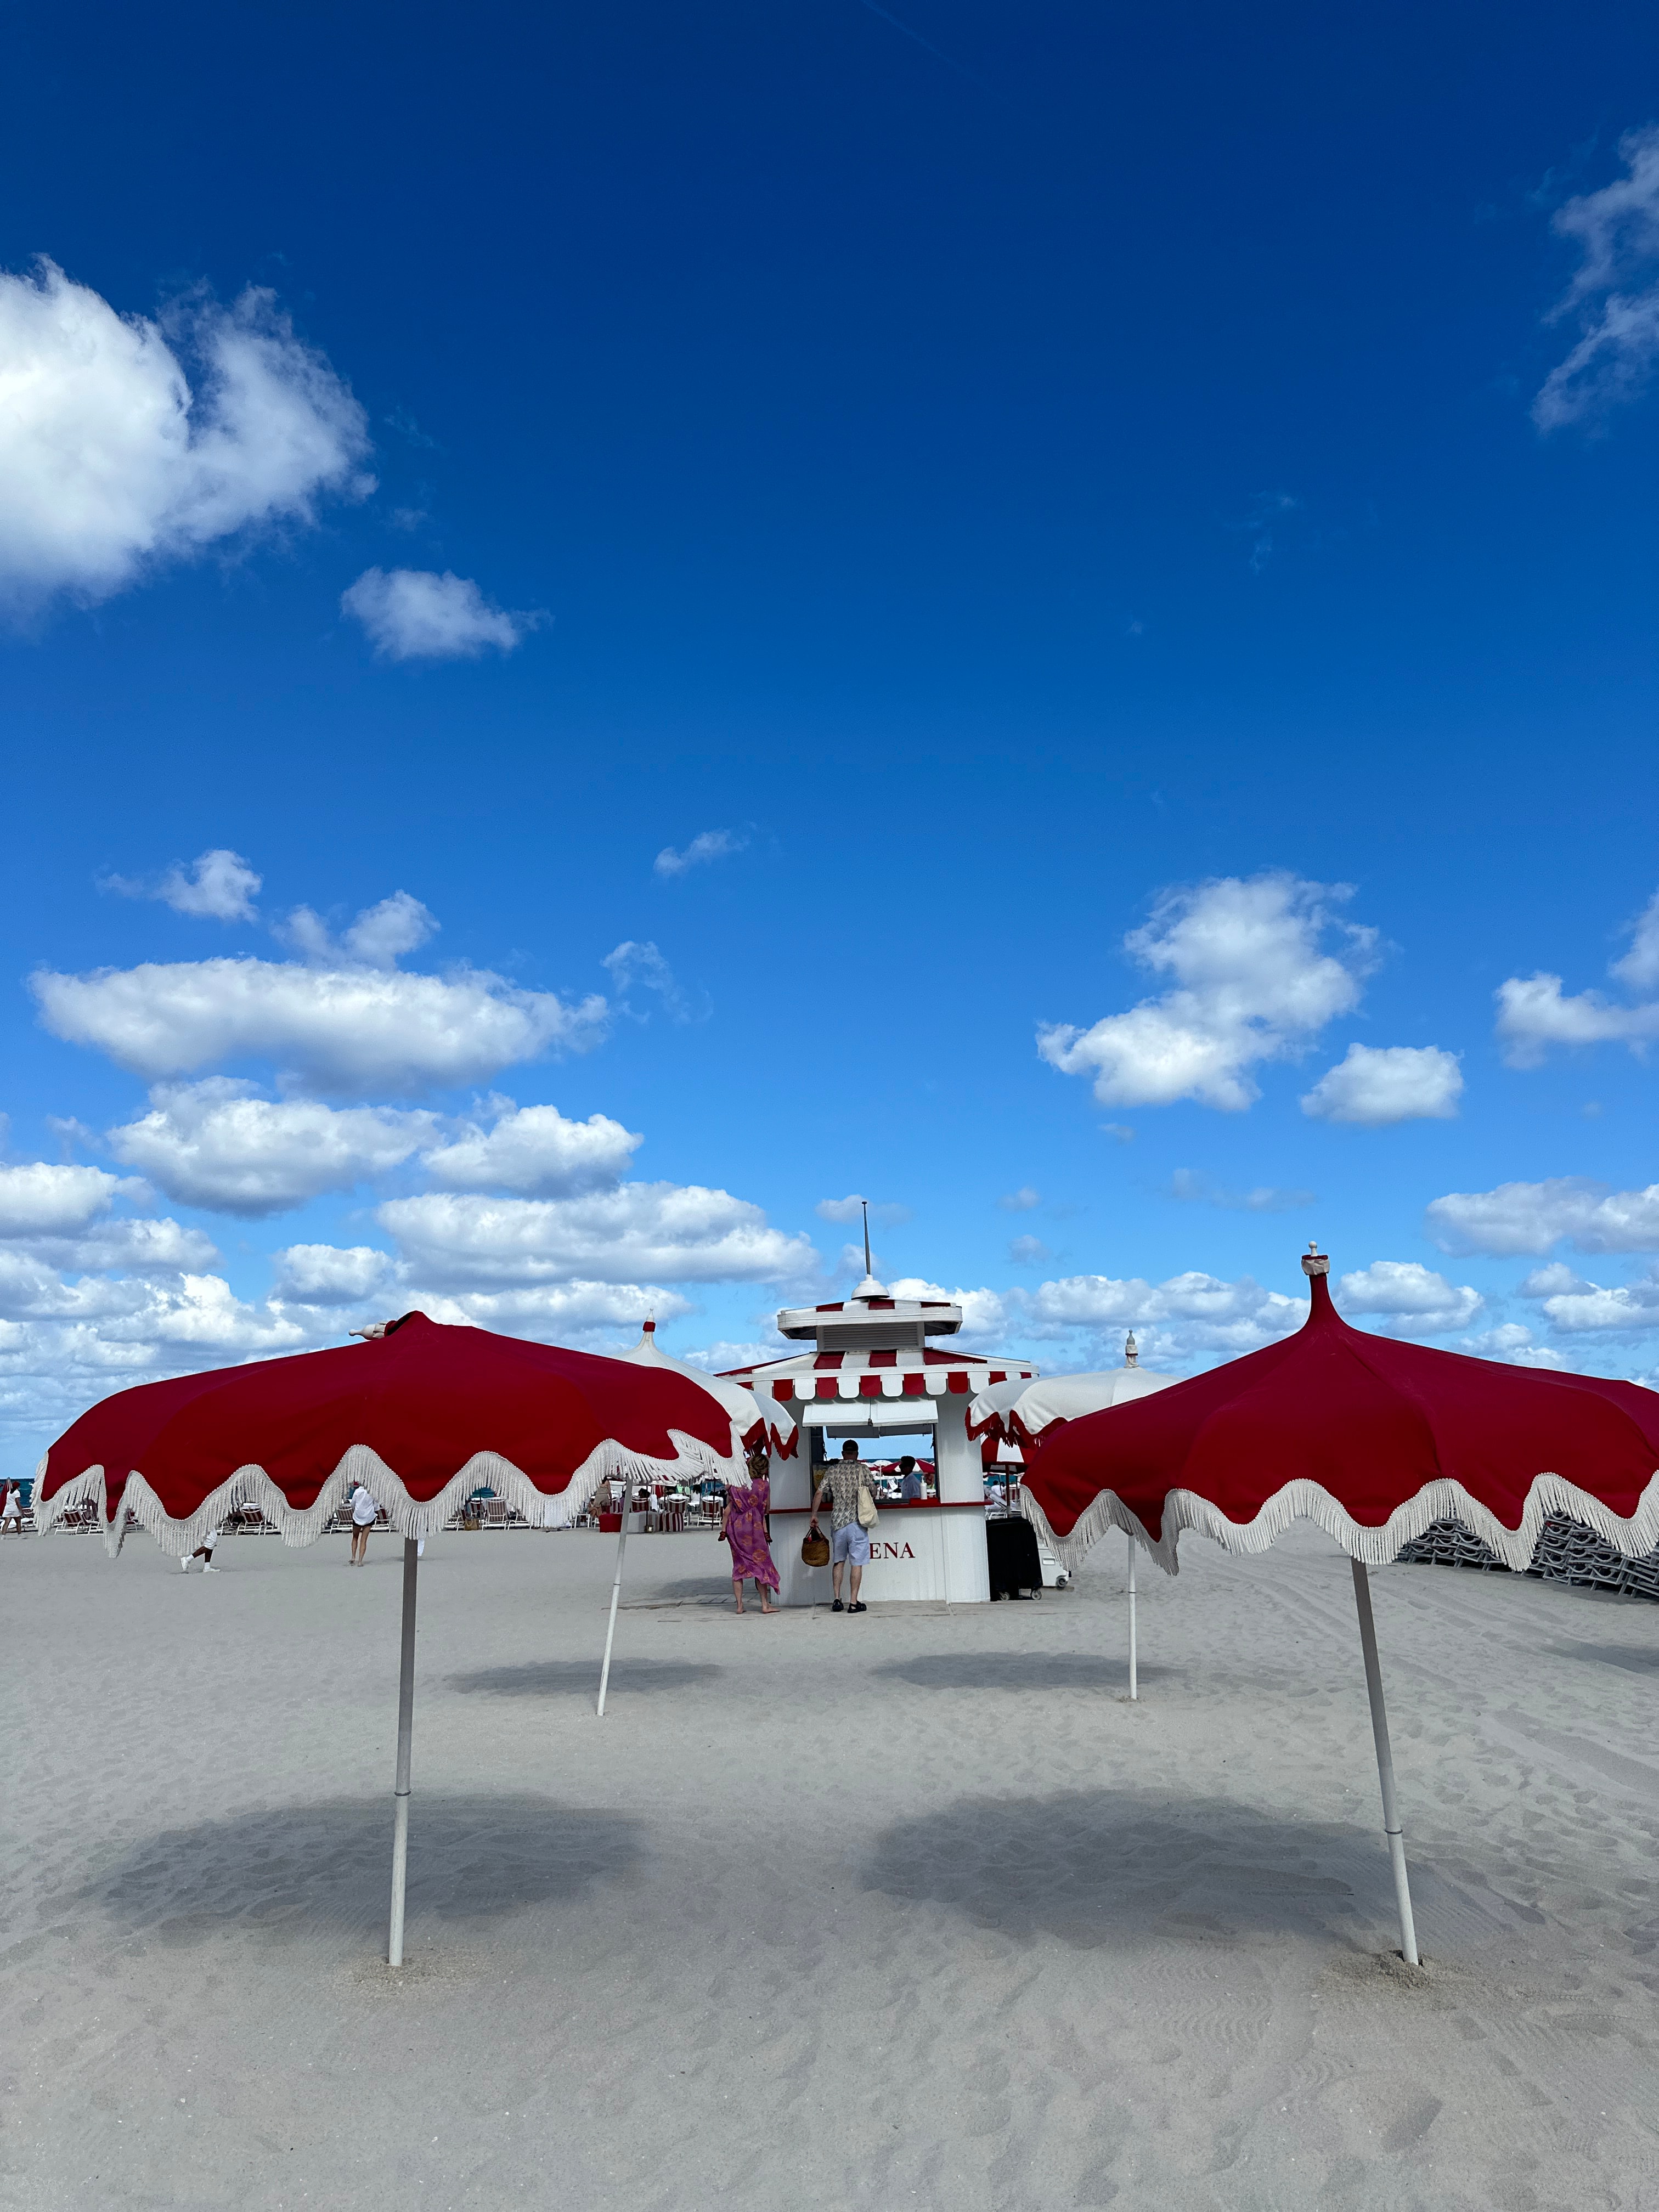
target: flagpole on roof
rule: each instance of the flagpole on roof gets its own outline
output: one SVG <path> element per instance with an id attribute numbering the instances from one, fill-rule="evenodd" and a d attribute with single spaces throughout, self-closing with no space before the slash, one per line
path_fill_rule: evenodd
<path id="1" fill-rule="evenodd" d="M 868 1200 L 860 1200 L 863 1214 L 864 1252 L 866 1265 L 866 1281 L 872 1277 L 872 1269 L 868 1224 Z"/>

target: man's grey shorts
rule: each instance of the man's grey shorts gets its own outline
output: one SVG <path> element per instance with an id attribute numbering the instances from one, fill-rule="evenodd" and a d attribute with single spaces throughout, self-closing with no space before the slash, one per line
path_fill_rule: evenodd
<path id="1" fill-rule="evenodd" d="M 832 1560 L 836 1563 L 848 1560 L 860 1565 L 868 1564 L 871 1557 L 870 1541 L 867 1531 L 854 1520 L 832 1531 Z"/>

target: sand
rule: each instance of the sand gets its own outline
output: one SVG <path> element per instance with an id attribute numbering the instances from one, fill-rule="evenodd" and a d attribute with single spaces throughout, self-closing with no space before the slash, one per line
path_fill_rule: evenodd
<path id="1" fill-rule="evenodd" d="M 1142 1703 L 1127 1703 L 1121 1547 L 1109 1540 L 1072 1592 L 992 1607 L 732 1618 L 709 1538 L 635 1538 L 607 1719 L 592 1711 L 613 1545 L 591 1534 L 444 1536 L 423 1565 L 407 1970 L 383 1965 L 396 1686 L 398 1546 L 378 1535 L 368 1570 L 346 1571 L 343 1539 L 293 1553 L 268 1539 L 226 1539 L 219 1577 L 184 1576 L 139 1537 L 111 1565 L 94 1540 L 64 1535 L 0 1548 L 5 1647 L 0 2016 L 0 2205 L 37 2212 L 165 2208 L 820 2207 L 1433 2208 L 1659 2207 L 1658 1607 L 1502 1577 L 1397 1567 L 1372 1577 L 1425 1972 L 1399 1966 L 1347 1563 L 1317 1531 L 1299 1528 L 1264 1560 L 1237 1561 L 1191 1540 L 1177 1582 L 1142 1571 Z"/>

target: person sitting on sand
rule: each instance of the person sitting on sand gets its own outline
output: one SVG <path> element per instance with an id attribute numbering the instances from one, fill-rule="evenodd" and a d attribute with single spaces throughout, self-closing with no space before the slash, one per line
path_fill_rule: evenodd
<path id="1" fill-rule="evenodd" d="M 361 1481 L 353 1488 L 349 1500 L 352 1521 L 351 1550 L 348 1564 L 353 1565 L 366 1563 L 368 1538 L 377 1517 L 378 1509 L 375 1500 Z"/>
<path id="2" fill-rule="evenodd" d="M 859 1498 L 866 1483 L 855 1439 L 845 1440 L 841 1459 L 824 1468 L 811 1507 L 811 1529 L 817 1530 L 817 1513 L 827 1498 L 832 1503 L 831 1553 L 832 1559 L 833 1610 L 860 1613 L 868 1609 L 859 1596 L 863 1569 L 871 1558 L 869 1534 L 858 1520 Z M 849 1602 L 842 1604 L 843 1571 L 850 1565 Z"/>
<path id="3" fill-rule="evenodd" d="M 763 1614 L 778 1611 L 772 1600 L 781 1583 L 769 1547 L 769 1459 L 765 1449 L 758 1447 L 747 1454 L 747 1483 L 735 1483 L 728 1489 L 718 1539 L 731 1545 L 732 1583 L 736 1613 L 744 1613 L 744 1582 L 750 1577 L 757 1583 Z"/>

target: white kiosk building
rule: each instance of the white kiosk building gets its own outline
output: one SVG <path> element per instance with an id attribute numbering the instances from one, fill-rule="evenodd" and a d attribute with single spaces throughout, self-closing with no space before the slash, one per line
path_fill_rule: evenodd
<path id="1" fill-rule="evenodd" d="M 811 1500 L 826 1462 L 845 1440 L 932 1433 L 938 1497 L 906 1504 L 882 1502 L 861 1594 L 867 1599 L 989 1602 L 981 1450 L 967 1430 L 967 1412 L 975 1395 L 998 1382 L 1032 1379 L 1040 1371 L 1030 1363 L 937 1349 L 928 1340 L 953 1335 L 962 1328 L 962 1309 L 948 1301 L 896 1299 L 868 1274 L 847 1301 L 779 1312 L 776 1327 L 784 1337 L 811 1344 L 802 1353 L 729 1371 L 726 1378 L 752 1389 L 764 1412 L 773 1401 L 798 1425 L 792 1456 L 771 1455 L 773 1545 L 783 1604 L 809 1605 L 830 1597 L 830 1569 L 806 1567 L 799 1558 Z"/>

